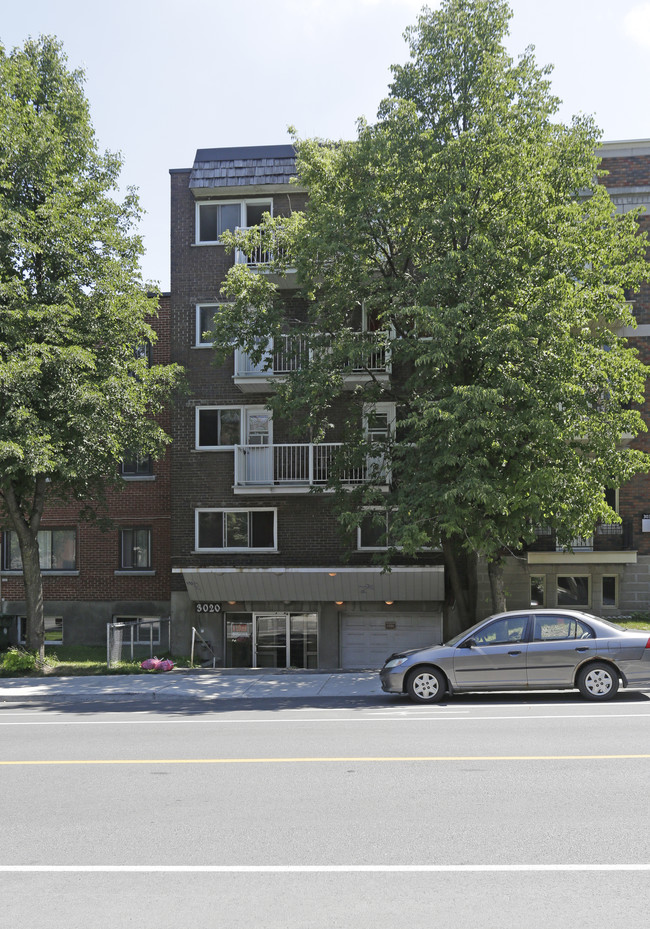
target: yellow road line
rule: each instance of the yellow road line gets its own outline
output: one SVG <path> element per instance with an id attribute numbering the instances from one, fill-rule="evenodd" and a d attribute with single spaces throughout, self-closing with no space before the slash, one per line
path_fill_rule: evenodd
<path id="1" fill-rule="evenodd" d="M 524 761 L 621 760 L 650 760 L 650 754 L 576 754 L 574 755 L 493 755 L 471 756 L 366 756 L 300 757 L 238 758 L 199 758 L 177 759 L 172 758 L 146 759 L 84 759 L 10 760 L 0 761 L 0 766 L 90 765 L 190 765 L 269 764 L 315 763 L 446 762 Z"/>

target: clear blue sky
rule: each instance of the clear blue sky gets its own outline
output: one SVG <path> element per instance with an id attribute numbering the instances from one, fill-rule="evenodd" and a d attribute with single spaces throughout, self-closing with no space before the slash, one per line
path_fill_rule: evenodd
<path id="1" fill-rule="evenodd" d="M 287 126 L 294 125 L 302 137 L 353 138 L 357 116 L 373 120 L 390 78 L 389 65 L 408 59 L 402 31 L 415 20 L 422 3 L 411 0 L 196 0 L 113 0 L 109 5 L 88 0 L 27 0 L 5 4 L 0 22 L 0 40 L 7 50 L 40 33 L 55 34 L 63 41 L 71 66 L 86 70 L 86 87 L 100 148 L 121 151 L 125 160 L 122 181 L 138 188 L 146 214 L 141 227 L 147 251 L 143 264 L 145 277 L 169 288 L 169 168 L 190 167 L 197 147 L 288 143 Z M 539 64 L 554 64 L 553 89 L 564 102 L 561 117 L 568 120 L 576 112 L 594 114 L 606 140 L 650 138 L 648 91 L 650 72 L 650 1 L 627 0 L 509 0 L 514 13 L 508 45 L 514 56 L 533 43 Z"/>

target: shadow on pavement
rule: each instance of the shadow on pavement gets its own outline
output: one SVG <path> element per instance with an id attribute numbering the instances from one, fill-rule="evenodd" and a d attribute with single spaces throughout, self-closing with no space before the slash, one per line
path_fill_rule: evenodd
<path id="1" fill-rule="evenodd" d="M 502 708 L 547 708 L 573 706 L 579 708 L 648 705 L 650 694 L 642 690 L 621 691 L 614 700 L 601 704 L 583 699 L 578 692 L 566 691 L 519 693 L 461 694 L 439 704 L 414 704 L 404 695 L 381 694 L 377 695 L 270 697 L 250 698 L 242 697 L 206 696 L 170 697 L 154 693 L 147 695 L 130 695 L 116 694 L 87 696 L 67 695 L 0 701 L 0 714 L 31 710 L 79 715 L 105 713 L 115 714 L 144 713 L 171 716 L 203 716 L 255 711 L 264 712 L 317 709 L 324 710 L 360 710 L 398 711 L 402 715 L 438 714 L 444 716 L 446 710 Z"/>

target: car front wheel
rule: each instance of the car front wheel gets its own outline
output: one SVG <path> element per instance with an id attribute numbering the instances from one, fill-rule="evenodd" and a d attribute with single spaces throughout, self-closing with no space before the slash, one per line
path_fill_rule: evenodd
<path id="1" fill-rule="evenodd" d="M 603 701 L 613 698 L 619 690 L 619 678 L 617 672 L 609 665 L 605 663 L 593 663 L 582 669 L 578 674 L 577 685 L 583 697 L 593 700 Z"/>
<path id="2" fill-rule="evenodd" d="M 422 703 L 431 703 L 440 702 L 444 697 L 447 690 L 447 684 L 443 674 L 438 669 L 431 667 L 422 667 L 411 673 L 407 681 L 407 693 L 411 700 Z"/>

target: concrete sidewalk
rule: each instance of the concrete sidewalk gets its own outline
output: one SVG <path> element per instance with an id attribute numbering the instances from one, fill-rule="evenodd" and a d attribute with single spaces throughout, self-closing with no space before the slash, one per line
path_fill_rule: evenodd
<path id="1" fill-rule="evenodd" d="M 176 669 L 165 673 L 147 673 L 131 675 L 28 678 L 0 678 L 0 701 L 59 700 L 67 698 L 146 697 L 197 699 L 217 699 L 322 698 L 368 696 L 382 695 L 378 671 L 280 671 L 191 669 Z"/>

